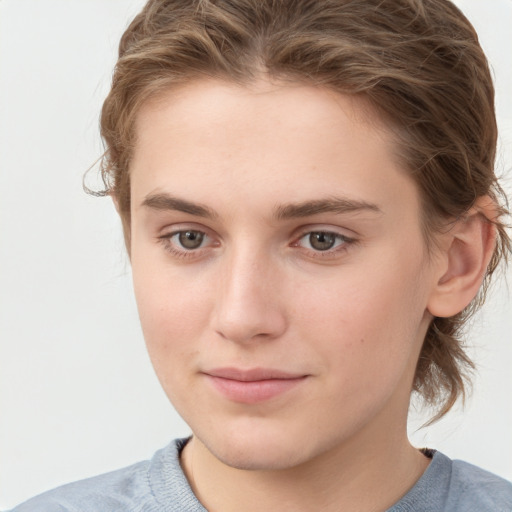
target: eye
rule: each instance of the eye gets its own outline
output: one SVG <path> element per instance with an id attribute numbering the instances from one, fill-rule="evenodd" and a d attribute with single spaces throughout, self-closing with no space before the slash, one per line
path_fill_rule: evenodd
<path id="1" fill-rule="evenodd" d="M 215 247 L 217 244 L 214 239 L 204 232 L 196 229 L 182 229 L 167 233 L 158 237 L 160 243 L 162 243 L 166 251 L 177 258 L 195 258 L 199 257 L 210 247 Z"/>
<path id="2" fill-rule="evenodd" d="M 170 239 L 175 241 L 175 243 L 178 242 L 180 246 L 188 250 L 192 250 L 200 248 L 206 235 L 202 232 L 194 230 L 188 230 L 186 231 L 181 231 L 173 234 Z"/>
<path id="3" fill-rule="evenodd" d="M 297 241 L 296 245 L 303 247 L 303 248 L 319 252 L 325 252 L 337 248 L 353 241 L 353 239 L 337 233 L 326 231 L 312 231 L 305 234 Z"/>
<path id="4" fill-rule="evenodd" d="M 334 234 L 325 232 L 313 232 L 308 235 L 307 240 L 310 246 L 316 250 L 323 251 L 333 248 L 336 242 L 336 237 Z"/>

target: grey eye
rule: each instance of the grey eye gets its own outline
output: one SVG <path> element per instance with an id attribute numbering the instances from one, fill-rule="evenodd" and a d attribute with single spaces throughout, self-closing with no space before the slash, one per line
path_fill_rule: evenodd
<path id="1" fill-rule="evenodd" d="M 319 251 L 325 251 L 333 248 L 337 240 L 338 236 L 332 233 L 324 232 L 311 232 L 309 235 L 309 243 L 312 248 Z"/>
<path id="2" fill-rule="evenodd" d="M 191 250 L 199 248 L 202 244 L 204 239 L 205 234 L 199 231 L 187 230 L 189 231 L 182 231 L 178 233 L 179 244 L 184 248 Z"/>

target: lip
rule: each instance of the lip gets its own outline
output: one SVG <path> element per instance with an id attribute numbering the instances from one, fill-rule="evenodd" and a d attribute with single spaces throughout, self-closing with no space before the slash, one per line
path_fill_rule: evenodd
<path id="1" fill-rule="evenodd" d="M 263 402 L 269 400 L 290 390 L 300 385 L 309 376 L 305 374 L 292 373 L 276 369 L 264 368 L 243 369 L 228 367 L 230 368 L 218 368 L 202 372 L 212 386 L 226 398 L 234 402 L 246 404 L 253 404 Z"/>

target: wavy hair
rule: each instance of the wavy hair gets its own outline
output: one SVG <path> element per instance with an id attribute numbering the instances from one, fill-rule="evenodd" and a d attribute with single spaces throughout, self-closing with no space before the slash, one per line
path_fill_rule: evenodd
<path id="1" fill-rule="evenodd" d="M 472 25 L 454 4 L 444 0 L 150 0 L 129 26 L 122 37 L 110 92 L 104 103 L 101 118 L 101 132 L 106 148 L 101 167 L 106 193 L 115 196 L 123 223 L 128 250 L 130 242 L 130 162 L 135 139 L 134 124 L 139 109 L 148 99 L 175 86 L 206 77 L 222 78 L 244 86 L 264 75 L 271 79 L 296 81 L 326 87 L 343 94 L 363 95 L 381 115 L 394 134 L 401 163 L 417 184 L 423 205 L 423 227 L 428 247 L 433 235 L 448 220 L 458 219 L 471 209 L 477 198 L 489 195 L 497 204 L 498 216 L 490 220 L 497 228 L 497 243 L 479 295 L 464 311 L 450 318 L 434 318 L 427 332 L 417 366 L 413 387 L 437 413 L 432 421 L 444 415 L 464 392 L 474 365 L 464 350 L 462 331 L 468 319 L 483 302 L 487 288 L 499 262 L 511 253 L 511 243 L 503 220 L 508 213 L 506 199 L 494 173 L 497 133 L 494 105 L 494 89 L 487 61 Z"/>

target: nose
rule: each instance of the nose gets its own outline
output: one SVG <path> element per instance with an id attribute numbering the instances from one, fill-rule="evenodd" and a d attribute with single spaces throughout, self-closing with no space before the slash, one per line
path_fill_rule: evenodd
<path id="1" fill-rule="evenodd" d="M 225 262 L 217 293 L 213 317 L 214 330 L 223 338 L 238 343 L 246 343 L 258 340 L 265 340 L 276 339 L 286 331 L 287 325 L 281 284 L 282 280 L 282 275 L 277 265 L 266 255 L 250 255 L 239 253 Z"/>

